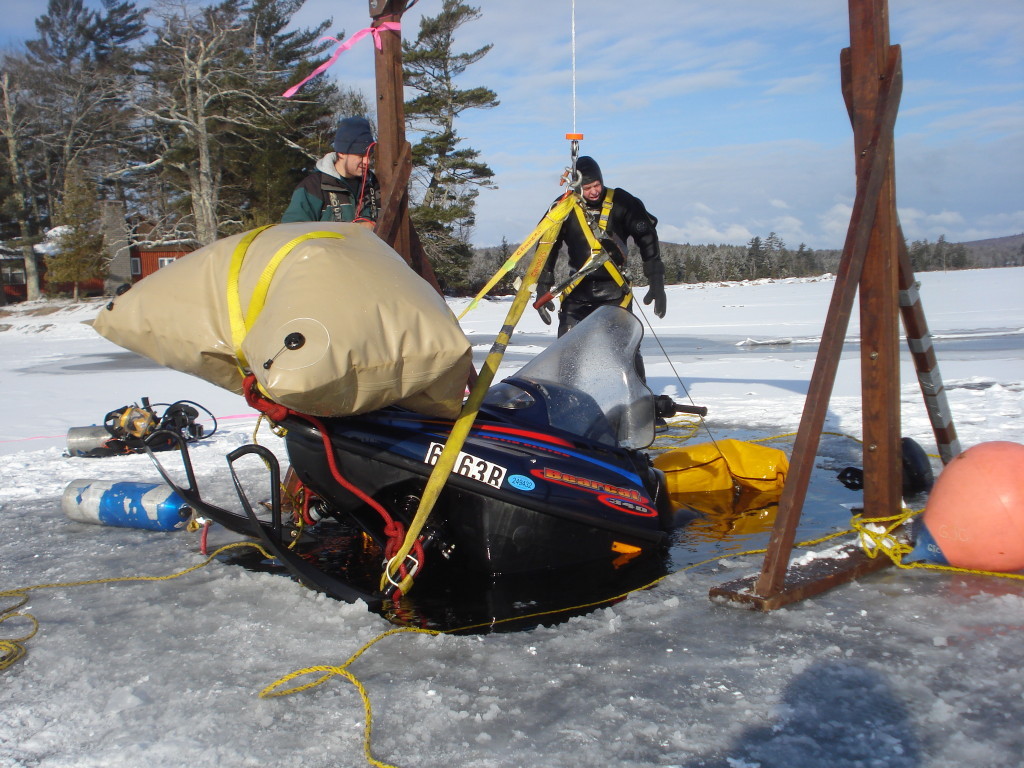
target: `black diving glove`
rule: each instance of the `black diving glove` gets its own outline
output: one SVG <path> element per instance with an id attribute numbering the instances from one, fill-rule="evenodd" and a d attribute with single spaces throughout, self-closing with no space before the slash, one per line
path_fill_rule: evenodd
<path id="1" fill-rule="evenodd" d="M 644 305 L 648 305 L 654 302 L 654 313 L 659 318 L 664 318 L 666 311 L 666 296 L 664 286 L 664 264 L 659 259 L 648 261 L 643 264 L 644 273 L 649 282 L 648 290 L 643 300 Z"/>
<path id="2" fill-rule="evenodd" d="M 553 284 L 553 275 L 545 272 L 541 274 L 536 285 L 536 297 L 539 299 L 549 292 Z M 551 309 L 552 303 L 549 301 L 544 304 L 536 308 L 543 322 L 547 325 L 551 325 Z"/>

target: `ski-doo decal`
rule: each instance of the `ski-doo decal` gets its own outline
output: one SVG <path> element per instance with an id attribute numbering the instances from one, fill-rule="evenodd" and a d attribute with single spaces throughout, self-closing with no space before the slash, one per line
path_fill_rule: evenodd
<path id="1" fill-rule="evenodd" d="M 460 452 L 453 468 L 453 472 L 460 475 L 486 484 L 496 488 L 500 488 L 507 472 L 507 468 L 461 451 Z M 424 462 L 430 465 L 435 465 L 442 452 L 444 447 L 443 443 L 430 442 Z"/>

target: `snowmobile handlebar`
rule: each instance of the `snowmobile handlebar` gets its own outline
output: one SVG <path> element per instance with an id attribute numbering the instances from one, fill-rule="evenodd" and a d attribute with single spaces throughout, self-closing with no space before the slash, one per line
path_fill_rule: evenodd
<path id="1" fill-rule="evenodd" d="M 707 415 L 708 411 L 707 407 L 688 405 L 677 403 L 675 403 L 675 414 L 689 414 L 704 417 Z"/>
<path id="2" fill-rule="evenodd" d="M 657 395 L 655 398 L 655 411 L 657 416 L 664 418 L 671 417 L 680 414 L 686 414 L 695 415 L 703 418 L 707 415 L 708 411 L 707 407 L 684 404 L 674 401 L 670 395 Z"/>

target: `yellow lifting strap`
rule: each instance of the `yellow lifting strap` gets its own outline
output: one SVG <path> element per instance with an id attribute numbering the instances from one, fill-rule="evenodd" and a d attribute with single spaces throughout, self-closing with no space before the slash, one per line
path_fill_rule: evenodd
<path id="1" fill-rule="evenodd" d="M 494 378 L 515 327 L 528 305 L 532 289 L 544 267 L 563 221 L 576 198 L 568 196 L 553 207 L 542 221 L 546 226 L 538 237 L 540 243 L 497 337 L 494 342 L 461 412 L 429 477 L 415 514 L 402 545 L 395 555 L 387 564 L 379 588 L 384 591 L 389 583 L 396 584 L 403 593 L 409 592 L 415 574 L 408 575 L 400 582 L 395 581 L 398 570 L 409 554 L 454 467 L 455 463 L 475 420 L 485 394 Z"/>
<path id="2" fill-rule="evenodd" d="M 561 225 L 572 209 L 574 204 L 578 207 L 578 203 L 572 194 L 568 193 L 555 203 L 543 217 L 534 230 L 502 265 L 470 302 L 457 319 L 461 320 L 470 311 L 478 306 L 480 299 L 496 285 L 540 239 L 555 223 Z"/>
<path id="3" fill-rule="evenodd" d="M 255 286 L 249 301 L 247 311 L 243 317 L 239 283 L 240 272 L 249 248 L 254 240 L 264 231 L 273 225 L 266 225 L 246 233 L 233 251 L 227 282 L 227 302 L 233 349 L 243 377 L 251 370 L 241 346 L 249 330 L 255 322 L 263 308 L 269 288 L 276 270 L 292 250 L 301 243 L 308 240 L 324 238 L 345 239 L 345 234 L 329 231 L 315 231 L 305 233 L 288 242 L 277 251 L 264 268 Z"/>

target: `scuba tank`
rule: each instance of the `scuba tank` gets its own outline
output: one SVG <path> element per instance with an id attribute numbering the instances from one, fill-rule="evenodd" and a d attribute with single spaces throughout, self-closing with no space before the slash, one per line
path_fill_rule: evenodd
<path id="1" fill-rule="evenodd" d="M 64 491 L 61 502 L 62 509 L 68 518 L 77 522 L 141 529 L 167 531 L 183 529 L 191 516 L 191 509 L 182 497 L 163 483 L 123 482 L 93 479 L 79 479 L 71 482 Z"/>

